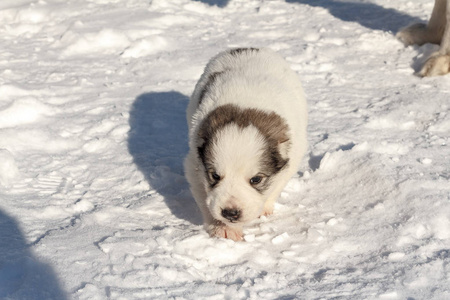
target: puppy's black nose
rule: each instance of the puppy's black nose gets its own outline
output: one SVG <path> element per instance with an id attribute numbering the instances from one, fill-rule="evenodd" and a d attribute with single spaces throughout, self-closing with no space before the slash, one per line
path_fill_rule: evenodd
<path id="1" fill-rule="evenodd" d="M 241 214 L 241 211 L 236 209 L 223 209 L 221 213 L 223 217 L 227 219 L 232 222 L 238 220 Z"/>

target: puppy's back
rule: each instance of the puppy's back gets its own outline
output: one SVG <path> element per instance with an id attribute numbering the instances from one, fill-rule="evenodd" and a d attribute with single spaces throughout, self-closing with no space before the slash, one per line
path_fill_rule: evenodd
<path id="1" fill-rule="evenodd" d="M 190 101 L 187 112 L 187 117 L 190 130 L 210 112 L 221 105 L 232 104 L 242 108 L 257 108 L 263 110 L 275 112 L 287 120 L 292 126 L 306 128 L 306 104 L 299 79 L 282 57 L 268 48 L 237 48 L 222 52 L 210 60 L 195 88 Z"/>

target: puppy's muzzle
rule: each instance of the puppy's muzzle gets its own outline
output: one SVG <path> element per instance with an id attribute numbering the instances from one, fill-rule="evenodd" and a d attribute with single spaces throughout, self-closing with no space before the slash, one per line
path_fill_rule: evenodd
<path id="1" fill-rule="evenodd" d="M 222 213 L 221 211 L 222 216 L 231 222 L 236 222 L 241 216 L 241 211 L 237 209 L 222 209 Z"/>

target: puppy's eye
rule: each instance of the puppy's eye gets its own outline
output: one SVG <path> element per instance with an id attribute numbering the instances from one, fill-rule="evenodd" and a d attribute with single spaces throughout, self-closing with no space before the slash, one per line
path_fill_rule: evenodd
<path id="1" fill-rule="evenodd" d="M 211 176 L 213 180 L 218 181 L 221 179 L 220 174 L 219 176 L 216 172 L 212 172 L 214 173 L 211 173 Z"/>
<path id="2" fill-rule="evenodd" d="M 250 184 L 253 185 L 259 184 L 262 180 L 262 177 L 260 176 L 255 176 L 250 179 Z"/>

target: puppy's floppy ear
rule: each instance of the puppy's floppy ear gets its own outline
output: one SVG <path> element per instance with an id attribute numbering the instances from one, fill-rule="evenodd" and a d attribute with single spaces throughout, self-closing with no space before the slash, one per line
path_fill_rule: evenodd
<path id="1" fill-rule="evenodd" d="M 207 148 L 207 144 L 208 142 L 206 137 L 202 134 L 201 130 L 200 130 L 197 135 L 195 142 L 197 148 L 197 152 L 198 156 L 203 163 L 204 165 L 206 161 L 207 152 L 208 152 Z"/>
<path id="2" fill-rule="evenodd" d="M 198 131 L 196 138 L 195 144 L 197 148 L 197 152 L 198 156 L 202 162 L 205 167 L 210 164 L 211 164 L 213 160 L 212 149 L 211 149 L 214 138 L 215 133 L 215 129 L 211 123 L 211 118 L 206 118 L 203 122 Z"/>
<path id="3" fill-rule="evenodd" d="M 287 138 L 282 139 L 278 141 L 278 149 L 280 154 L 284 159 L 288 158 L 288 154 L 291 142 L 290 144 L 290 142 L 289 138 L 285 137 Z"/>
<path id="4" fill-rule="evenodd" d="M 198 147 L 204 146 L 207 140 L 206 139 L 204 135 L 202 135 L 200 131 L 199 131 L 195 139 L 195 145 Z"/>
<path id="5" fill-rule="evenodd" d="M 260 126 L 263 128 L 267 135 L 270 139 L 276 146 L 282 158 L 285 159 L 288 157 L 288 153 L 291 143 L 289 136 L 289 128 L 283 119 L 274 113 L 270 113 L 266 118 L 261 118 L 261 120 L 264 120 Z"/>

